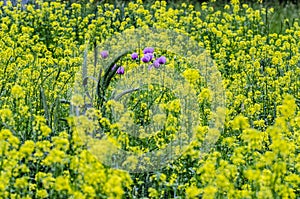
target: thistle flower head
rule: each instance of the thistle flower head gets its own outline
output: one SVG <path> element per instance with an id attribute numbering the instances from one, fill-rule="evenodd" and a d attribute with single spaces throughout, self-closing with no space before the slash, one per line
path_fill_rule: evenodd
<path id="1" fill-rule="evenodd" d="M 150 58 L 150 62 L 151 61 L 153 57 L 153 53 L 147 53 L 146 56 L 147 54 Z"/>
<path id="2" fill-rule="evenodd" d="M 159 68 L 160 64 L 158 60 L 155 60 L 153 64 L 153 65 L 155 68 Z"/>
<path id="3" fill-rule="evenodd" d="M 109 54 L 108 51 L 104 50 L 106 51 L 102 51 L 100 54 L 103 59 L 106 59 L 107 58 Z"/>
<path id="4" fill-rule="evenodd" d="M 142 59 L 143 62 L 146 63 L 150 62 L 151 60 L 151 58 L 149 54 L 145 54 Z"/>
<path id="5" fill-rule="evenodd" d="M 123 66 L 121 66 L 117 69 L 116 73 L 122 75 L 120 74 L 124 74 L 125 70 Z"/>
<path id="6" fill-rule="evenodd" d="M 155 52 L 154 51 L 154 48 L 150 47 L 146 47 L 143 51 L 144 54 L 151 53 Z"/>
<path id="7" fill-rule="evenodd" d="M 157 59 L 159 64 L 165 64 L 166 62 L 166 57 L 165 56 L 161 56 L 161 57 Z"/>
<path id="8" fill-rule="evenodd" d="M 138 57 L 138 53 L 135 52 L 131 54 L 131 58 L 134 60 L 136 60 Z"/>
<path id="9" fill-rule="evenodd" d="M 116 69 L 117 65 L 115 63 L 111 70 L 114 71 Z"/>

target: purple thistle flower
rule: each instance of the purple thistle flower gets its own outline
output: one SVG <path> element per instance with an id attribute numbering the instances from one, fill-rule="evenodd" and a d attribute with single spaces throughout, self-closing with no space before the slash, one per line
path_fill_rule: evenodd
<path id="1" fill-rule="evenodd" d="M 119 74 L 124 74 L 125 70 L 123 66 L 121 66 L 117 69 L 116 73 Z"/>
<path id="2" fill-rule="evenodd" d="M 144 54 L 151 53 L 155 52 L 154 51 L 154 48 L 150 47 L 146 47 L 143 51 Z"/>
<path id="3" fill-rule="evenodd" d="M 146 63 L 147 63 L 151 61 L 151 56 L 150 58 L 149 54 L 145 54 L 142 59 L 143 62 Z"/>
<path id="4" fill-rule="evenodd" d="M 150 62 L 152 60 L 153 56 L 153 54 L 152 53 L 148 53 L 145 55 L 149 55 L 150 58 Z"/>
<path id="5" fill-rule="evenodd" d="M 138 57 L 138 53 L 135 52 L 131 54 L 131 58 L 134 60 L 136 60 Z"/>
<path id="6" fill-rule="evenodd" d="M 161 64 L 165 64 L 166 62 L 166 57 L 162 56 L 161 57 L 157 59 L 160 65 Z"/>
<path id="7" fill-rule="evenodd" d="M 109 54 L 108 51 L 102 51 L 100 54 L 103 59 L 107 58 Z"/>
<path id="8" fill-rule="evenodd" d="M 159 68 L 160 64 L 158 60 L 155 60 L 153 64 L 153 65 L 155 68 Z"/>
<path id="9" fill-rule="evenodd" d="M 115 63 L 111 70 L 114 71 L 116 69 L 117 65 Z"/>

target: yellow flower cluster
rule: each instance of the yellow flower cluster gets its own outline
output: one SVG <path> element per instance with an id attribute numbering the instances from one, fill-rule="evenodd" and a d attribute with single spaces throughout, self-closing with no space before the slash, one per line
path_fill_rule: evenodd
<path id="1" fill-rule="evenodd" d="M 1 188 L 0 195 L 4 198 L 31 198 L 36 197 L 40 198 L 57 197 L 64 195 L 75 198 L 95 198 L 102 194 L 112 198 L 121 198 L 124 193 L 123 188 L 127 187 L 128 189 L 131 181 L 127 173 L 106 168 L 86 150 L 75 150 L 82 147 L 72 139 L 71 140 L 66 132 L 54 137 L 50 141 L 46 140 L 34 142 L 30 140 L 21 145 L 19 139 L 8 130 L 4 129 L 1 132 L 1 172 Z"/>

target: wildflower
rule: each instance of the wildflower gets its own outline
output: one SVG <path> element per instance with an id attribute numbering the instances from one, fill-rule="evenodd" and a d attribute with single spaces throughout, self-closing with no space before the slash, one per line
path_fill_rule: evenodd
<path id="1" fill-rule="evenodd" d="M 146 47 L 143 52 L 144 54 L 153 53 L 154 52 L 154 48 L 150 47 Z"/>
<path id="2" fill-rule="evenodd" d="M 159 68 L 160 65 L 159 60 L 155 60 L 153 64 L 153 65 L 155 68 Z"/>
<path id="3" fill-rule="evenodd" d="M 166 62 L 166 57 L 162 56 L 161 57 L 157 59 L 159 64 L 165 64 Z"/>
<path id="4" fill-rule="evenodd" d="M 41 190 L 37 190 L 37 196 L 40 198 L 47 198 L 48 196 L 47 190 L 43 189 Z"/>
<path id="5" fill-rule="evenodd" d="M 236 116 L 232 122 L 232 125 L 233 129 L 244 129 L 249 128 L 248 118 L 243 116 L 244 115 L 240 115 Z"/>
<path id="6" fill-rule="evenodd" d="M 197 196 L 201 193 L 200 189 L 195 186 L 191 186 L 193 187 L 188 187 L 186 190 L 186 194 L 188 198 L 197 198 Z"/>
<path id="7" fill-rule="evenodd" d="M 82 96 L 78 94 L 74 94 L 71 99 L 71 103 L 75 106 L 80 106 L 84 104 L 84 100 Z"/>
<path id="8" fill-rule="evenodd" d="M 150 62 L 151 60 L 151 58 L 149 54 L 145 54 L 142 59 L 143 62 L 146 63 Z"/>
<path id="9" fill-rule="evenodd" d="M 188 69 L 183 72 L 183 76 L 184 76 L 187 81 L 188 79 L 188 82 L 192 83 L 196 83 L 197 79 L 198 81 L 200 77 L 199 71 L 198 73 L 198 70 L 194 69 Z"/>
<path id="10" fill-rule="evenodd" d="M 153 56 L 153 54 L 151 53 L 147 53 L 147 54 L 150 58 L 150 62 L 152 60 Z"/>
<path id="11" fill-rule="evenodd" d="M 116 69 L 117 65 L 115 63 L 111 70 L 114 71 Z"/>
<path id="12" fill-rule="evenodd" d="M 23 97 L 24 97 L 24 93 L 22 87 L 16 84 L 16 85 L 13 86 L 11 90 L 11 92 L 12 96 L 16 98 Z"/>
<path id="13" fill-rule="evenodd" d="M 138 58 L 138 54 L 135 52 L 131 54 L 132 59 L 135 60 Z"/>
<path id="14" fill-rule="evenodd" d="M 123 66 L 120 66 L 116 72 L 118 74 L 124 74 L 125 70 Z"/>
<path id="15" fill-rule="evenodd" d="M 102 51 L 100 54 L 103 59 L 106 59 L 107 58 L 109 54 L 108 51 Z"/>

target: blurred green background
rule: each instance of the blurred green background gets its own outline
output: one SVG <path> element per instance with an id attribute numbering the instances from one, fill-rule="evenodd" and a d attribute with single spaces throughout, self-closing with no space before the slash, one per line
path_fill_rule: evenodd
<path id="1" fill-rule="evenodd" d="M 269 32 L 280 33 L 291 25 L 296 20 L 300 19 L 300 11 L 299 7 L 300 3 L 298 0 L 263 0 L 260 3 L 259 0 L 242 0 L 241 3 L 245 3 L 249 5 L 254 8 L 259 8 L 264 7 L 268 9 L 274 8 L 274 13 L 268 16 L 264 19 L 269 25 Z M 190 4 L 194 6 L 196 10 L 200 9 L 202 3 L 205 2 L 210 3 L 209 1 L 199 0 L 167 0 L 167 6 L 169 7 L 176 8 L 180 7 L 182 3 Z M 113 4 L 117 8 L 121 9 L 125 7 L 125 5 L 132 1 L 128 0 L 92 0 L 92 1 L 95 9 L 98 5 L 102 5 L 106 3 Z M 91 0 L 57 0 L 57 1 L 66 3 L 68 7 L 73 3 L 79 3 L 83 5 L 83 7 L 89 2 L 91 2 Z M 225 4 L 231 1 L 228 0 L 224 1 L 218 1 L 214 6 L 216 10 L 222 10 Z M 15 5 L 19 1 L 24 5 L 29 3 L 36 4 L 37 0 L 12 0 L 11 2 Z M 151 5 L 157 0 L 144 0 L 144 6 L 146 7 Z M 9 0 L 3 0 L 5 4 Z M 50 2 L 54 0 L 43 0 Z M 90 12 L 94 12 L 91 9 Z"/>

